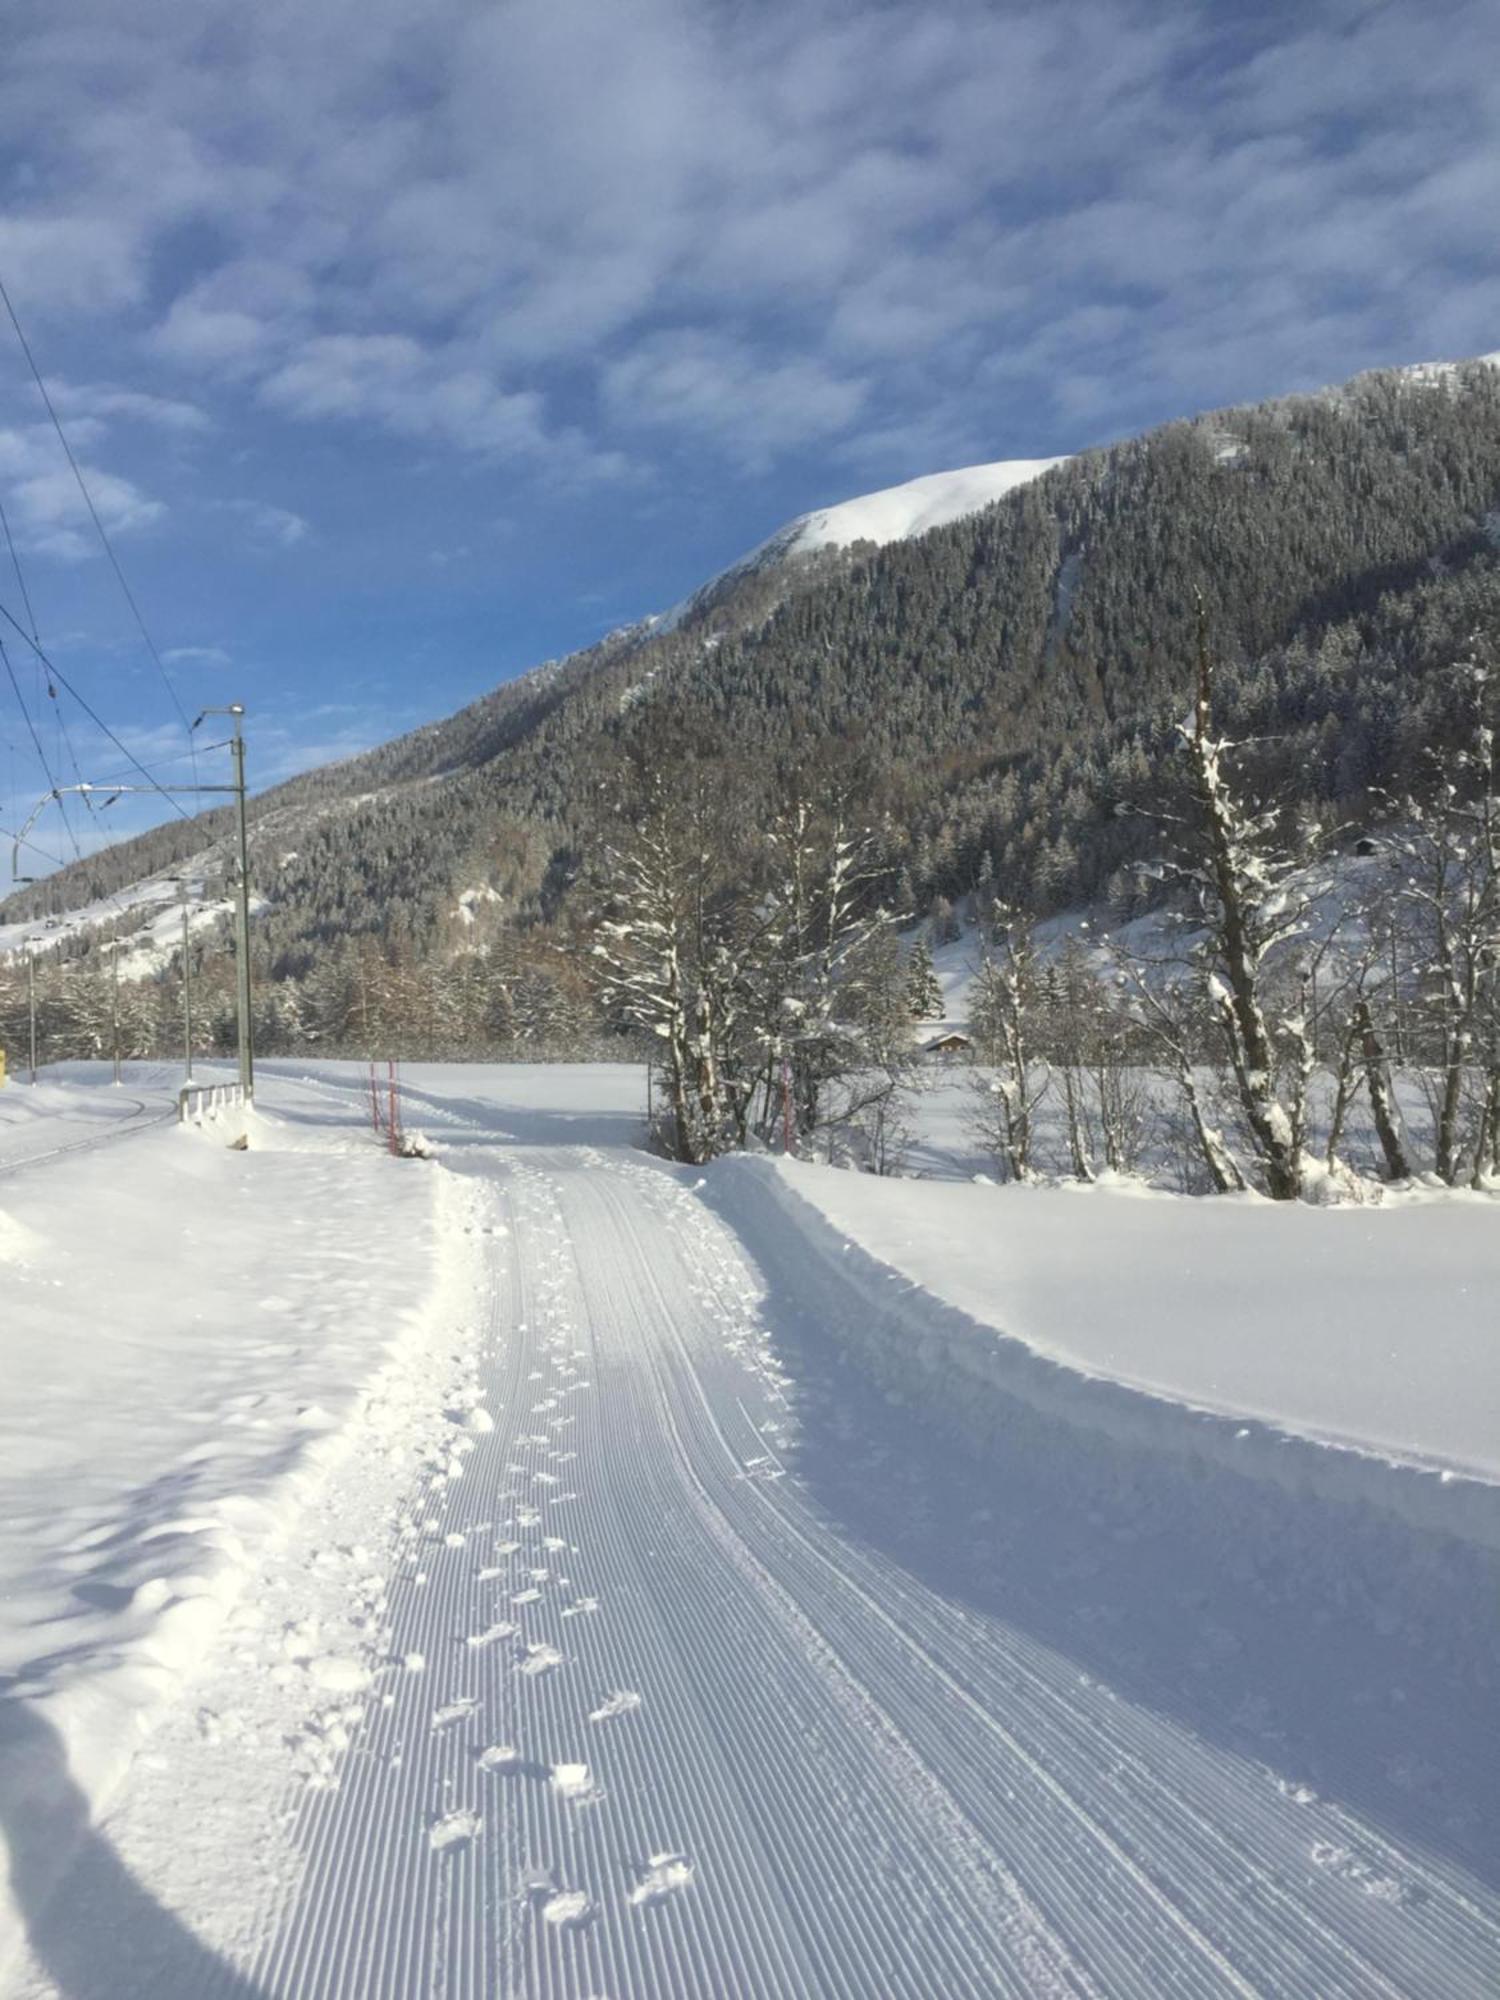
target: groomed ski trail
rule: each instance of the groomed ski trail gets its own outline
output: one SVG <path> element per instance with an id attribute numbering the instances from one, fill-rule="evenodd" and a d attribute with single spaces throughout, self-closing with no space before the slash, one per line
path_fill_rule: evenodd
<path id="1" fill-rule="evenodd" d="M 434 1474 L 412 1508 L 408 1552 L 391 1583 L 392 1659 L 335 1790 L 304 1795 L 297 1832 L 306 1860 L 297 1900 L 247 1976 L 271 2000 L 400 2000 L 514 1995 L 543 2000 L 868 2000 L 868 1996 L 1309 1996 L 1486 1995 L 1500 1961 L 1500 1903 L 1480 1884 L 1390 1849 L 1372 1829 L 1098 1682 L 1027 1633 L 943 1596 L 822 1510 L 796 1474 L 799 1394 L 758 1304 L 763 1287 L 738 1243 L 686 1179 L 617 1151 L 500 1145 L 457 1106 L 423 1105 L 453 1139 L 449 1163 L 492 1181 L 497 1220 L 483 1361 L 489 1418 L 456 1478 Z"/>

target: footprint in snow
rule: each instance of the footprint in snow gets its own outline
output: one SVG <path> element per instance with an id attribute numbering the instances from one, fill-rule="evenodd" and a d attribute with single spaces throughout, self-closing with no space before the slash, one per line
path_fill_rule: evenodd
<path id="1" fill-rule="evenodd" d="M 513 1636 L 517 1629 L 513 1622 L 505 1621 L 497 1621 L 482 1631 L 466 1635 L 464 1642 L 469 1648 L 478 1649 L 488 1646 L 499 1640 Z"/>
<path id="2" fill-rule="evenodd" d="M 588 1719 L 591 1723 L 598 1724 L 635 1710 L 641 1706 L 642 1698 L 639 1693 L 631 1690 L 619 1690 L 609 1694 L 595 1710 L 591 1711 Z"/>
<path id="3" fill-rule="evenodd" d="M 1315 1866 L 1325 1869 L 1374 1900 L 1396 1905 L 1406 1904 L 1414 1898 L 1411 1884 L 1386 1873 L 1375 1864 L 1364 1859 L 1343 1844 L 1321 1841 L 1311 1847 L 1311 1858 Z"/>
<path id="4" fill-rule="evenodd" d="M 682 1853 L 668 1851 L 652 1855 L 647 1867 L 641 1871 L 640 1878 L 629 1894 L 630 1903 L 638 1907 L 651 1905 L 691 1886 L 694 1879 L 694 1864 Z"/>
<path id="5" fill-rule="evenodd" d="M 479 1814 L 460 1808 L 441 1816 L 430 1824 L 428 1832 L 429 1844 L 433 1850 L 440 1853 L 452 1851 L 471 1843 L 481 1831 L 482 1821 Z"/>
<path id="6" fill-rule="evenodd" d="M 521 1752 L 513 1745 L 490 1745 L 481 1751 L 476 1760 L 482 1769 L 502 1772 L 515 1770 L 522 1763 Z"/>
<path id="7" fill-rule="evenodd" d="M 504 1779 L 525 1778 L 537 1780 L 549 1780 L 551 1773 L 548 1766 L 537 1761 L 525 1758 L 517 1747 L 510 1745 L 492 1745 L 481 1751 L 476 1759 L 479 1768 L 490 1775 Z"/>
<path id="8" fill-rule="evenodd" d="M 542 1904 L 541 1913 L 545 1922 L 557 1927 L 570 1928 L 586 1924 L 593 1915 L 593 1903 L 586 1893 L 580 1889 L 554 1893 Z"/>
<path id="9" fill-rule="evenodd" d="M 565 1658 L 558 1649 L 544 1642 L 528 1646 L 525 1657 L 518 1663 L 518 1671 L 531 1678 L 553 1670 L 563 1664 Z"/>
<path id="10" fill-rule="evenodd" d="M 596 1804 L 603 1799 L 604 1794 L 594 1781 L 586 1763 L 559 1763 L 553 1765 L 550 1775 L 552 1786 L 559 1796 L 571 1804 L 580 1806 Z"/>

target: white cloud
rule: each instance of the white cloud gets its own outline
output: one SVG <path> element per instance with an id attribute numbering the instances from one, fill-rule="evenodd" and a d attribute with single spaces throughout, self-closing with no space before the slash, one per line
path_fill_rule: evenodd
<path id="1" fill-rule="evenodd" d="M 1217 398 L 1265 386 L 1287 365 L 1336 376 L 1352 343 L 1360 360 L 1495 346 L 1484 283 L 1494 270 L 1489 218 L 1500 195 L 1500 17 L 1489 0 L 1431 0 L 1420 10 L 1320 0 L 1282 16 L 1147 7 L 1142 0 L 1059 0 L 1045 8 L 986 1 L 770 0 L 745 9 L 683 0 L 428 1 L 264 0 L 257 9 L 75 0 L 64 22 L 40 0 L 17 0 L 27 24 L 0 79 L 0 123 L 31 173 L 11 186 L 0 251 L 21 299 L 62 316 L 103 306 L 131 315 L 161 366 L 216 373 L 297 423 L 357 423 L 446 449 L 523 459 L 582 477 L 621 471 L 621 443 L 651 430 L 755 464 L 809 442 L 929 436 L 988 450 L 1078 443 L 1074 428 L 1180 393 Z M 1032 430 L 998 438 L 982 397 L 1004 383 Z M 1087 304 L 1121 315 L 1110 340 L 1079 316 Z M 1242 336 L 1224 325 L 1224 299 L 1242 303 Z"/>
<path id="2" fill-rule="evenodd" d="M 17 302 L 58 310 L 89 312 L 136 303 L 143 289 L 140 237 L 119 227 L 111 205 L 102 203 L 98 213 L 68 215 L 46 210 L 0 217 L 0 268 Z"/>
<path id="3" fill-rule="evenodd" d="M 185 645 L 167 649 L 161 657 L 168 666 L 177 665 L 223 667 L 232 664 L 232 655 L 225 649 L 216 645 Z"/>
<path id="4" fill-rule="evenodd" d="M 507 393 L 497 388 L 490 374 L 442 349 L 428 350 L 410 336 L 387 333 L 315 337 L 305 342 L 261 386 L 260 396 L 267 405 L 302 417 L 373 421 L 405 437 L 485 454 L 553 460 L 568 469 L 612 477 L 621 467 L 616 455 L 591 453 L 574 432 L 548 430 L 542 396 L 534 391 Z"/>
<path id="5" fill-rule="evenodd" d="M 4 489 L 12 530 L 21 548 L 74 561 L 100 552 L 86 502 L 51 428 L 39 426 L 0 428 L 0 483 Z M 86 463 L 79 463 L 101 523 L 111 535 L 141 529 L 159 519 L 166 509 L 129 480 Z"/>
<path id="6" fill-rule="evenodd" d="M 175 300 L 156 333 L 154 345 L 167 359 L 234 372 L 252 367 L 264 354 L 271 340 L 267 325 L 247 312 L 229 309 L 213 309 L 189 294 Z"/>
<path id="7" fill-rule="evenodd" d="M 765 465 L 787 446 L 818 442 L 849 428 L 865 400 L 866 384 L 836 375 L 816 361 L 796 359 L 767 365 L 743 344 L 710 334 L 687 331 L 649 339 L 604 371 L 604 397 L 616 421 L 624 427 L 659 427 L 685 436 L 720 440 L 749 466 Z"/>
<path id="8" fill-rule="evenodd" d="M 213 428 L 207 414 L 194 403 L 104 383 L 76 383 L 52 378 L 47 384 L 49 396 L 61 417 L 69 420 L 67 427 L 71 442 L 77 442 L 80 424 L 105 425 L 113 418 L 144 424 L 179 434 L 200 434 Z"/>

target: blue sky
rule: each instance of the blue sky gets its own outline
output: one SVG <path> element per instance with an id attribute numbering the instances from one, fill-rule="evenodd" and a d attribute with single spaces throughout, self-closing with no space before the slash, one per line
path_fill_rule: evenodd
<path id="1" fill-rule="evenodd" d="M 1500 348 L 1500 10 L 1489 0 L 1251 6 L 830 0 L 317 0 L 11 0 L 0 90 L 0 265 L 130 582 L 187 709 L 238 698 L 251 709 L 252 774 L 264 782 L 451 710 L 504 678 L 674 600 L 792 515 L 952 464 L 1069 452 L 1199 408 L 1335 381 L 1363 368 Z M 66 673 L 148 763 L 182 753 L 182 729 L 109 571 L 13 340 L 0 339 L 0 482 L 42 634 Z M 0 823 L 11 825 L 43 785 L 7 682 L 0 674 Z M 71 737 L 89 777 L 119 771 L 120 758 L 75 714 Z M 19 644 L 11 654 L 59 756 L 51 709 Z M 0 602 L 18 609 L 15 579 L 0 552 Z"/>

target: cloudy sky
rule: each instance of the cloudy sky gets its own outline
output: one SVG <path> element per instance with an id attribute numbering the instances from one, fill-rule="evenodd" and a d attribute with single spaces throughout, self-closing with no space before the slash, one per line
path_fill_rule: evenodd
<path id="1" fill-rule="evenodd" d="M 1090 0 L 411 0 L 9 0 L 0 95 L 0 269 L 121 563 L 185 708 L 244 699 L 261 779 L 379 739 L 676 598 L 796 512 L 920 473 L 979 460 L 1059 454 L 1203 407 L 1336 381 L 1362 368 L 1500 348 L 1500 11 L 1491 0 L 1300 0 L 1287 5 Z M 9 327 L 0 323 L 0 488 L 43 642 L 93 704 L 152 761 L 181 753 L 182 727 L 112 574 Z M 25 727 L 0 672 L 0 821 L 38 789 Z M 56 755 L 56 719 L 19 640 L 9 651 Z M 75 713 L 70 727 L 90 777 L 120 764 Z M 0 548 L 0 602 L 26 621 L 14 572 Z"/>

